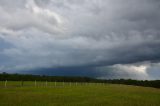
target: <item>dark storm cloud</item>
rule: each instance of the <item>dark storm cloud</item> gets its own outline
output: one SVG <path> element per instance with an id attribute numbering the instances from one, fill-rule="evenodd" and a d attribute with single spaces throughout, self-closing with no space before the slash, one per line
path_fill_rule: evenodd
<path id="1" fill-rule="evenodd" d="M 122 64 L 134 63 L 138 62 L 149 61 L 156 62 L 160 60 L 160 42 L 156 42 L 157 41 L 153 42 L 147 42 L 139 44 L 131 45 L 130 46 L 126 45 L 118 47 L 112 50 L 111 49 L 111 53 L 110 60 L 107 62 L 105 63 L 109 63 L 111 65 L 116 64 L 120 64 L 124 63 Z"/>
<path id="2" fill-rule="evenodd" d="M 160 12 L 160 1 L 156 0 L 112 0 L 79 0 L 81 1 L 73 0 L 19 0 L 15 1 L 9 0 L 0 0 L 0 15 L 1 13 L 0 22 L 0 60 L 1 58 L 0 66 L 0 70 L 10 71 L 11 70 L 23 70 L 47 68 L 68 67 L 91 67 L 91 70 L 96 67 L 108 67 L 113 66 L 113 70 L 119 68 L 126 70 L 128 66 L 114 66 L 117 64 L 133 64 L 135 71 L 143 70 L 139 66 L 135 66 L 134 63 L 142 62 L 142 67 L 144 61 L 155 62 L 158 64 L 160 60 Z M 10 44 L 10 48 L 6 46 Z"/>

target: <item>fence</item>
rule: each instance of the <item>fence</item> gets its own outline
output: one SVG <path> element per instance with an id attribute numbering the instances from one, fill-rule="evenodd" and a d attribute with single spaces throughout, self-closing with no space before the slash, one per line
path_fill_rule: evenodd
<path id="1" fill-rule="evenodd" d="M 1 89 L 2 87 L 6 88 L 13 87 L 56 87 L 71 86 L 83 86 L 98 85 L 107 85 L 104 83 L 95 83 L 81 82 L 58 82 L 54 81 L 56 82 L 41 81 L 35 81 L 37 80 L 33 81 L 9 81 L 5 80 L 7 81 L 0 81 L 0 85 Z"/>

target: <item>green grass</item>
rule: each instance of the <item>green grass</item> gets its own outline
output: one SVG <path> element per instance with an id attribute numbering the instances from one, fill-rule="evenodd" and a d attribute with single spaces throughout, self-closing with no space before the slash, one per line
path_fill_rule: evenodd
<path id="1" fill-rule="evenodd" d="M 8 81 L 6 89 L 4 86 L 4 82 L 0 81 L 0 106 L 160 106 L 160 89 L 151 88 L 147 87 L 127 86 L 127 85 L 105 84 L 106 85 L 100 84 L 87 84 L 77 83 L 79 84 L 73 83 L 70 87 L 70 83 L 65 83 L 63 86 L 63 83 L 56 83 L 56 87 L 54 82 L 49 82 L 46 87 L 44 82 L 37 82 L 37 86 L 35 88 L 34 83 L 35 82 L 24 82 L 24 87 L 20 86 L 22 82 L 9 82 Z"/>

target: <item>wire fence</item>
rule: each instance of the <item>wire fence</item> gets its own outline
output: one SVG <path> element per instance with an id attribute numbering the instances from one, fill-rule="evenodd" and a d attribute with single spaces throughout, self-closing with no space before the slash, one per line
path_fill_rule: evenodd
<path id="1" fill-rule="evenodd" d="M 17 87 L 56 87 L 71 86 L 84 86 L 99 85 L 106 85 L 106 83 L 96 83 L 82 82 L 59 82 L 53 81 L 55 82 L 41 81 L 35 81 L 37 80 L 33 81 L 9 81 L 5 80 L 7 81 L 0 81 L 0 87 L 2 88 Z"/>

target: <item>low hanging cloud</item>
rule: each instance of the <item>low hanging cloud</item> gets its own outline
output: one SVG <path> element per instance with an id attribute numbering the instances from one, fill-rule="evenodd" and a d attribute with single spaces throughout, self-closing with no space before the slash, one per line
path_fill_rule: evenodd
<path id="1" fill-rule="evenodd" d="M 147 67 L 142 64 L 145 61 L 149 61 L 150 63 L 159 64 L 160 58 L 160 15 L 159 11 L 160 7 L 160 2 L 156 0 L 136 0 L 132 1 L 120 0 L 119 1 L 115 0 L 82 0 L 80 1 L 74 0 L 19 0 L 15 1 L 7 0 L 0 0 L 0 15 L 1 13 L 0 22 L 0 71 L 15 72 L 21 70 L 34 70 L 44 68 L 49 68 L 80 67 L 91 67 L 91 70 L 95 71 L 99 67 L 112 67 L 112 73 L 115 73 L 121 77 L 146 79 L 150 77 L 150 72 L 156 68 Z M 136 63 L 142 63 L 138 66 L 132 65 Z M 121 70 L 122 74 L 114 70 Z M 100 75 L 101 71 L 98 71 Z M 97 76 L 102 77 L 104 76 Z"/>
<path id="2" fill-rule="evenodd" d="M 99 77 L 103 79 L 104 79 L 108 78 L 106 79 L 111 79 L 115 78 L 119 79 L 123 78 L 128 79 L 143 79 L 141 80 L 147 79 L 151 79 L 147 72 L 147 70 L 150 66 L 151 65 L 141 64 L 138 65 L 134 64 L 115 64 L 117 65 L 103 67 L 99 67 L 98 66 L 97 71 L 100 71 L 106 74 L 103 75 Z"/>
<path id="3" fill-rule="evenodd" d="M 104 79 L 123 79 L 121 78 L 126 79 L 131 79 L 148 80 L 155 80 L 159 79 L 160 73 L 159 74 L 160 63 L 143 62 L 139 62 L 141 63 L 124 64 L 116 64 L 111 66 L 107 66 L 97 67 L 95 69 L 96 71 L 102 73 L 98 75 L 97 78 Z"/>

